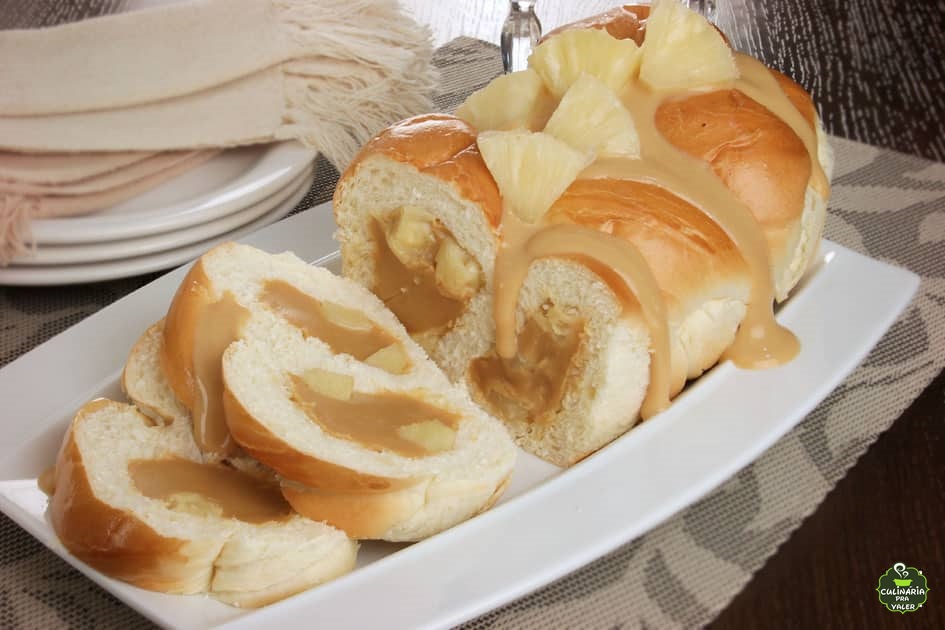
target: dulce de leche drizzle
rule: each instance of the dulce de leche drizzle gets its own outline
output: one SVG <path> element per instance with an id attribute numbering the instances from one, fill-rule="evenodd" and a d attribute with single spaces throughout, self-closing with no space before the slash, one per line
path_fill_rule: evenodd
<path id="1" fill-rule="evenodd" d="M 810 158 L 812 172 L 810 184 L 819 195 L 825 199 L 828 197 L 830 188 L 829 182 L 818 157 L 818 145 L 816 132 L 781 88 L 770 70 L 761 62 L 746 54 L 734 53 L 735 59 L 740 75 L 734 82 L 733 87 L 764 107 L 788 125 L 804 145 Z"/>
<path id="2" fill-rule="evenodd" d="M 246 473 L 220 465 L 200 463 L 180 458 L 151 460 L 134 460 L 128 463 L 128 470 L 135 487 L 146 497 L 163 501 L 171 508 L 193 513 L 231 518 L 251 523 L 260 523 L 288 518 L 292 511 L 280 492 L 279 484 L 273 480 L 258 479 Z"/>
<path id="3" fill-rule="evenodd" d="M 684 97 L 688 92 L 661 92 L 650 89 L 634 80 L 621 96 L 635 123 L 641 146 L 640 158 L 599 160 L 583 171 L 581 178 L 611 178 L 641 181 L 665 188 L 707 214 L 725 231 L 745 260 L 751 277 L 751 290 L 744 318 L 734 340 L 724 355 L 740 367 L 755 369 L 771 367 L 791 360 L 799 352 L 799 343 L 793 333 L 778 324 L 773 315 L 774 289 L 770 256 L 764 232 L 749 208 L 715 175 L 709 164 L 674 147 L 657 129 L 655 117 L 660 104 L 666 99 Z M 650 385 L 640 414 L 645 418 L 668 406 L 671 383 L 670 347 L 665 302 L 648 265 L 633 245 L 601 232 L 573 225 L 525 224 L 510 212 L 503 213 L 500 231 L 501 242 L 496 260 L 494 314 L 496 329 L 496 350 L 499 357 L 510 358 L 516 354 L 516 308 L 518 295 L 532 261 L 551 256 L 598 262 L 613 272 L 632 296 L 621 298 L 625 312 L 634 300 L 639 304 L 653 340 Z M 811 187 L 825 198 L 830 187 L 819 161 L 816 134 L 763 64 L 743 54 L 735 57 L 741 75 L 728 86 L 743 92 L 785 122 L 803 142 L 812 163 Z M 620 286 L 612 286 L 620 299 Z"/>
<path id="4" fill-rule="evenodd" d="M 249 312 L 239 304 L 231 293 L 226 292 L 220 300 L 204 305 L 199 314 L 194 338 L 193 367 L 195 393 L 192 413 L 194 424 L 194 437 L 202 452 L 224 456 L 234 452 L 235 447 L 226 424 L 222 400 L 223 392 L 222 356 L 227 347 L 239 338 L 243 326 L 249 317 Z"/>
<path id="5" fill-rule="evenodd" d="M 408 268 L 391 250 L 382 223 L 376 218 L 371 220 L 372 235 L 377 248 L 373 291 L 398 318 L 411 334 L 445 328 L 458 318 L 465 309 L 464 301 L 451 298 L 442 294 L 437 285 L 433 266 L 424 266 L 414 269 Z"/>
<path id="6" fill-rule="evenodd" d="M 707 214 L 725 231 L 745 260 L 751 277 L 751 290 L 745 316 L 734 342 L 723 355 L 740 367 L 754 369 L 776 366 L 790 360 L 800 351 L 796 336 L 776 322 L 773 313 L 774 290 L 770 257 L 765 236 L 753 214 L 712 171 L 708 163 L 684 153 L 668 142 L 658 130 L 655 123 L 656 110 L 665 99 L 676 95 L 651 90 L 637 81 L 627 88 L 622 99 L 634 119 L 640 139 L 641 159 L 621 159 L 601 160 L 583 171 L 582 178 L 609 177 L 641 181 L 665 188 Z M 773 88 L 782 91 L 774 79 Z"/>
<path id="7" fill-rule="evenodd" d="M 671 374 L 668 325 L 665 303 L 652 271 L 640 253 L 621 239 L 593 229 L 570 225 L 556 225 L 526 224 L 509 211 L 503 215 L 502 232 L 503 241 L 496 262 L 496 275 L 494 305 L 494 316 L 496 324 L 496 350 L 499 357 L 510 358 L 517 353 L 515 312 L 518 295 L 533 261 L 550 257 L 576 258 L 601 265 L 615 274 L 621 284 L 615 292 L 627 308 L 633 303 L 639 303 L 645 321 L 651 333 L 653 348 L 650 370 L 650 383 L 640 414 L 647 418 L 668 407 L 670 400 Z"/>

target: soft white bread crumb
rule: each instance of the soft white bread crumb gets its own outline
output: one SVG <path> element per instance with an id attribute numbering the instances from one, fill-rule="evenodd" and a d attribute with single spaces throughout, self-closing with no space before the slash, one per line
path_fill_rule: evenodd
<path id="1" fill-rule="evenodd" d="M 179 420 L 189 420 L 191 414 L 179 401 L 172 390 L 160 365 L 160 344 L 162 343 L 163 319 L 150 326 L 131 349 L 122 374 L 121 383 L 122 390 L 135 404 L 139 410 L 158 422 L 169 423 Z"/>

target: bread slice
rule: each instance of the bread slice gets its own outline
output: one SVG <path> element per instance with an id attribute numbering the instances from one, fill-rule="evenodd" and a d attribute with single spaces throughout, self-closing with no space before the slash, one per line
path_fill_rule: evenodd
<path id="1" fill-rule="evenodd" d="M 56 462 L 54 488 L 48 508 L 49 519 L 60 540 L 73 555 L 103 573 L 145 589 L 184 594 L 204 593 L 241 608 L 261 606 L 347 573 L 354 567 L 357 544 L 335 528 L 303 518 L 281 503 L 278 487 L 251 481 L 220 465 L 210 465 L 213 480 L 221 476 L 240 487 L 225 486 L 228 493 L 209 500 L 189 484 L 195 469 L 206 470 L 186 423 L 156 424 L 132 406 L 99 398 L 79 410 L 66 434 Z M 240 496 L 236 519 L 215 500 L 228 501 Z M 256 487 L 252 500 L 241 495 L 246 483 Z M 176 473 L 183 476 L 171 483 Z"/>
<path id="2" fill-rule="evenodd" d="M 440 260 L 429 259 L 430 242 L 451 239 L 481 274 L 473 292 L 455 301 L 453 315 L 438 328 L 419 327 L 403 321 L 453 381 L 464 382 L 475 400 L 504 421 L 521 447 L 561 466 L 573 464 L 635 425 L 650 382 L 651 336 L 639 310 L 627 309 L 600 268 L 571 259 L 549 258 L 533 262 L 518 298 L 516 317 L 520 351 L 510 364 L 496 361 L 493 307 L 495 259 L 499 250 L 503 201 L 477 147 L 478 131 L 463 121 L 447 115 L 425 115 L 398 123 L 371 140 L 341 177 L 333 200 L 345 275 L 380 294 L 403 320 L 403 309 L 382 286 L 392 266 L 400 265 L 408 278 L 439 271 Z M 723 230 L 682 198 L 654 185 L 613 176 L 577 179 L 545 215 L 550 223 L 588 227 L 619 237 L 644 253 L 666 303 L 670 336 L 673 395 L 715 363 L 731 343 L 746 311 L 751 281 L 743 259 Z M 810 159 L 802 143 L 788 126 L 762 107 L 734 97 L 735 109 L 722 97 L 712 106 L 720 109 L 679 114 L 686 130 L 660 129 L 673 143 L 719 141 L 719 146 L 684 146 L 689 155 L 706 156 L 725 182 L 753 211 L 768 243 L 777 300 L 786 299 L 817 252 L 826 215 L 826 198 L 798 173 L 810 172 Z M 809 96 L 788 78 L 775 75 L 785 92 L 817 132 L 817 158 L 829 178 L 833 156 Z M 703 119 L 717 123 L 721 133 L 699 134 Z M 682 108 L 690 99 L 670 99 L 671 105 Z M 772 176 L 769 165 L 778 164 L 781 176 Z M 482 382 L 490 371 L 503 377 Z"/>
<path id="3" fill-rule="evenodd" d="M 157 423 L 168 424 L 178 421 L 190 422 L 190 412 L 176 397 L 160 365 L 160 350 L 163 340 L 164 320 L 162 319 L 146 330 L 131 349 L 123 370 L 120 383 L 123 391 L 142 413 L 144 413 Z"/>
<path id="4" fill-rule="evenodd" d="M 301 513 L 344 529 L 352 537 L 404 541 L 423 539 L 487 509 L 500 496 L 514 465 L 515 448 L 503 425 L 474 405 L 463 389 L 431 376 L 427 370 L 398 375 L 368 367 L 350 357 L 333 354 L 312 340 L 300 341 L 276 328 L 265 335 L 250 335 L 230 346 L 224 356 L 225 404 L 229 426 L 237 442 L 251 455 L 277 471 L 286 481 L 282 487 L 288 501 Z M 312 387 L 319 395 L 310 407 L 304 403 L 305 387 Z"/>
<path id="5" fill-rule="evenodd" d="M 164 320 L 161 319 L 146 330 L 135 344 L 130 352 L 123 370 L 120 384 L 127 397 L 138 409 L 157 424 L 181 423 L 192 428 L 192 422 L 190 412 L 177 398 L 166 377 L 160 364 L 161 346 L 163 342 Z M 209 460 L 224 462 L 231 467 L 259 478 L 277 482 L 275 474 L 272 470 L 245 454 L 241 449 L 237 449 L 226 458 L 204 457 Z"/>
<path id="6" fill-rule="evenodd" d="M 406 333 L 402 325 L 370 292 L 321 268 L 312 267 L 290 254 L 271 255 L 247 246 L 226 244 L 212 250 L 195 264 L 169 310 L 167 320 L 148 329 L 131 352 L 121 382 L 130 399 L 164 421 L 174 421 L 182 410 L 189 417 L 193 412 L 174 391 L 173 382 L 189 384 L 187 355 L 194 351 L 181 341 L 194 338 L 201 306 L 228 296 L 249 314 L 236 341 L 232 343 L 222 364 L 226 389 L 225 421 L 235 441 L 226 453 L 204 453 L 212 459 L 222 459 L 238 468 L 264 475 L 270 467 L 282 479 L 285 494 L 301 514 L 339 526 L 353 537 L 416 541 L 451 526 L 489 507 L 500 496 L 514 464 L 516 450 L 504 426 L 474 405 L 463 389 L 454 385 Z M 455 446 L 432 457 L 395 455 L 383 446 L 358 444 L 357 440 L 330 435 L 291 402 L 286 383 L 289 367 L 296 372 L 319 366 L 357 379 L 358 391 L 414 392 L 435 409 L 444 408 L 456 416 Z M 333 305 L 328 311 L 356 329 L 335 328 L 331 344 L 298 326 L 303 304 L 324 313 L 325 304 Z M 293 297 L 292 315 L 275 301 L 271 289 L 274 284 Z M 268 401 L 280 401 L 280 412 L 303 422 L 285 426 Z M 369 329 L 378 351 L 359 336 Z M 260 381 L 240 381 L 247 373 Z M 353 481 L 338 485 L 339 475 Z M 254 357 L 244 366 L 248 352 Z"/>
<path id="7" fill-rule="evenodd" d="M 366 356 L 388 344 L 394 345 L 405 371 L 424 375 L 432 383 L 447 385 L 449 381 L 416 344 L 411 343 L 397 319 L 370 293 L 323 268 L 310 266 L 291 253 L 272 255 L 246 245 L 224 243 L 211 250 L 197 261 L 183 281 L 168 310 L 159 349 L 159 365 L 176 396 L 193 419 L 197 444 L 207 456 L 221 458 L 238 452 L 238 445 L 227 438 L 222 409 L 222 385 L 219 374 L 219 360 L 228 345 L 250 330 L 284 329 L 300 343 L 307 338 L 329 351 L 352 352 L 360 359 L 370 363 L 384 358 Z"/>

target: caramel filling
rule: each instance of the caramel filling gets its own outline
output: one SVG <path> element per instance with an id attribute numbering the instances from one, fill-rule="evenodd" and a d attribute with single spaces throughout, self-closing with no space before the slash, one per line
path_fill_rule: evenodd
<path id="1" fill-rule="evenodd" d="M 317 338 L 324 342 L 336 353 L 348 354 L 361 361 L 394 344 L 399 343 L 395 337 L 358 311 L 334 304 L 324 303 L 301 291 L 291 284 L 281 280 L 271 280 L 266 282 L 260 297 L 263 303 L 302 331 L 305 336 Z"/>
<path id="2" fill-rule="evenodd" d="M 463 313 L 467 302 L 483 285 L 482 272 L 475 261 L 438 222 L 433 216 L 418 208 L 407 206 L 398 210 L 387 220 L 373 219 L 371 226 L 372 236 L 376 244 L 375 275 L 373 290 L 398 317 L 411 334 L 445 330 Z"/>
<path id="3" fill-rule="evenodd" d="M 259 479 L 237 470 L 220 465 L 198 463 L 185 459 L 173 458 L 152 460 L 134 460 L 128 463 L 128 471 L 135 486 L 144 496 L 162 501 L 170 509 L 202 516 L 231 518 L 250 523 L 261 523 L 284 519 L 293 512 L 283 497 L 277 482 Z"/>
<path id="4" fill-rule="evenodd" d="M 376 451 L 389 451 L 405 457 L 422 457 L 436 454 L 452 448 L 460 419 L 457 414 L 444 410 L 407 394 L 387 392 L 367 394 L 352 391 L 353 383 L 350 377 L 315 369 L 301 375 L 289 374 L 293 402 L 301 407 L 310 419 L 328 433 L 338 438 L 354 442 Z"/>
<path id="5" fill-rule="evenodd" d="M 503 358 L 494 353 L 471 361 L 469 375 L 482 397 L 497 415 L 509 420 L 522 422 L 545 423 L 560 408 L 569 369 L 579 350 L 584 324 L 580 319 L 568 315 L 552 304 L 546 302 L 540 313 L 527 319 L 518 337 L 516 354 L 510 358 Z"/>
<path id="6" fill-rule="evenodd" d="M 204 305 L 200 310 L 194 337 L 193 370 L 196 388 L 193 407 L 194 435 L 199 448 L 206 453 L 225 455 L 232 453 L 235 447 L 226 424 L 222 400 L 223 389 L 222 356 L 227 347 L 240 337 L 242 328 L 250 316 L 249 312 L 239 304 L 231 293 L 227 292 L 219 301 Z"/>
<path id="7" fill-rule="evenodd" d="M 640 412 L 645 417 L 649 417 L 668 407 L 670 399 L 671 372 L 668 324 L 664 299 L 651 269 L 639 251 L 620 238 L 589 228 L 572 225 L 528 225 L 509 212 L 503 216 L 502 232 L 503 240 L 496 262 L 494 317 L 496 324 L 496 351 L 499 357 L 511 360 L 518 352 L 515 316 L 518 295 L 531 263 L 542 258 L 555 257 L 574 258 L 597 268 L 598 274 L 614 291 L 626 311 L 639 306 L 651 334 L 653 350 L 650 365 L 650 384 Z"/>

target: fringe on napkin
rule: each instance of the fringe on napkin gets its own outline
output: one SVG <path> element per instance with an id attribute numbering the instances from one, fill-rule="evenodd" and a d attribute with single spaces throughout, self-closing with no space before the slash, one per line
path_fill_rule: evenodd
<path id="1" fill-rule="evenodd" d="M 344 169 L 364 143 L 378 132 L 395 121 L 432 110 L 432 94 L 439 78 L 432 64 L 432 37 L 430 31 L 405 15 L 395 0 L 335 1 L 331 20 L 324 22 L 325 7 L 316 5 L 309 0 L 273 0 L 288 37 L 305 41 L 315 32 L 318 38 L 317 57 L 284 62 L 286 110 L 279 136 L 296 138 L 322 152 L 340 171 Z M 330 59 L 340 63 L 323 63 Z"/>
<path id="2" fill-rule="evenodd" d="M 306 61 L 284 64 L 286 108 L 278 135 L 284 138 L 296 138 L 321 152 L 339 171 L 343 171 L 363 144 L 381 130 L 395 121 L 430 110 L 432 106 L 428 96 L 435 84 L 433 72 L 423 72 L 423 63 L 419 62 L 417 71 L 396 78 L 365 66 L 353 66 L 334 76 L 326 73 L 323 66 Z"/>
<path id="3" fill-rule="evenodd" d="M 36 248 L 33 242 L 30 221 L 38 212 L 38 203 L 36 198 L 17 195 L 0 195 L 0 266 L 5 266 L 16 256 L 32 252 Z"/>

